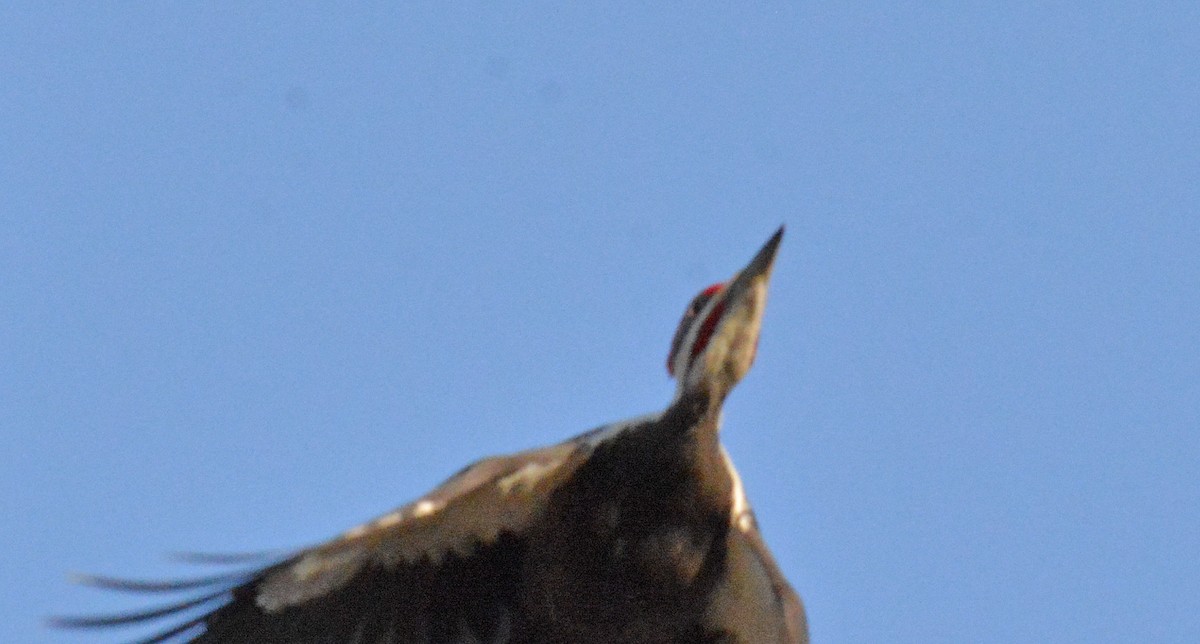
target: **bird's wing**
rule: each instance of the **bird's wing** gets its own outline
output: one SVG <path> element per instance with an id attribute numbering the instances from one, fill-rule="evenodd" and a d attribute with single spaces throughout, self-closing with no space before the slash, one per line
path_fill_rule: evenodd
<path id="1" fill-rule="evenodd" d="M 739 530 L 753 556 L 769 580 L 775 606 L 781 615 L 786 637 L 785 641 L 791 644 L 808 644 L 809 638 L 806 614 L 800 597 L 787 581 L 762 537 L 752 514 L 747 514 L 750 518 L 750 528 Z"/>
<path id="2" fill-rule="evenodd" d="M 520 625 L 515 602 L 526 530 L 541 516 L 550 493 L 589 457 L 593 444 L 584 437 L 537 450 L 482 460 L 462 470 L 422 498 L 321 545 L 294 554 L 277 563 L 250 572 L 183 582 L 153 583 L 94 578 L 84 579 L 100 587 L 147 592 L 193 591 L 198 596 L 155 610 L 109 617 L 57 619 L 57 625 L 72 627 L 105 626 L 149 622 L 175 616 L 179 622 L 144 642 L 188 641 L 203 642 L 370 642 L 505 642 Z M 195 618 L 177 617 L 201 611 Z"/>

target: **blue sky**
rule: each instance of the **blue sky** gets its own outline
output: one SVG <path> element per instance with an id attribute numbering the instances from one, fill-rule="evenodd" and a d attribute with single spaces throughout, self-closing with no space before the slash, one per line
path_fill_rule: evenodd
<path id="1" fill-rule="evenodd" d="M 724 435 L 780 563 L 806 601 L 816 642 L 1200 642 L 1200 6 L 1193 3 L 854 3 L 850 6 L 774 2 L 749 6 L 433 3 L 320 10 L 309 4 L 4 5 L 0 21 L 0 498 L 7 526 L 0 533 L 0 642 L 97 641 L 42 629 L 44 614 L 132 607 L 137 600 L 70 586 L 68 571 L 175 577 L 202 572 L 164 559 L 173 551 L 249 551 L 311 544 L 413 498 L 474 458 L 560 440 L 601 423 L 659 409 L 672 395 L 663 360 L 679 313 L 696 290 L 738 269 L 779 224 L 787 223 L 756 367 L 728 402 Z"/>

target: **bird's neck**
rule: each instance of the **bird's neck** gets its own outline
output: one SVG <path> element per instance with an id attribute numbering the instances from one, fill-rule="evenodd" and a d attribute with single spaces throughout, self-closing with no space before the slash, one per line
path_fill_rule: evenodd
<path id="1" fill-rule="evenodd" d="M 672 433 L 679 432 L 676 441 L 661 452 L 667 460 L 682 470 L 693 492 L 703 507 L 726 513 L 731 498 L 732 482 L 728 472 L 719 439 L 723 396 L 716 398 L 705 395 L 681 396 L 665 412 L 663 418 Z"/>
<path id="2" fill-rule="evenodd" d="M 651 506 L 681 506 L 677 508 L 659 507 L 660 511 L 710 512 L 725 513 L 729 508 L 733 483 L 721 450 L 718 433 L 721 417 L 720 402 L 701 394 L 678 396 L 655 421 L 618 437 L 599 448 L 593 464 L 612 464 L 612 468 L 601 466 L 600 479 L 606 479 L 613 489 L 633 490 L 633 497 L 644 497 L 634 503 Z"/>
<path id="3" fill-rule="evenodd" d="M 664 641 L 663 633 L 675 633 L 682 637 L 686 627 L 702 622 L 701 608 L 723 569 L 733 486 L 717 437 L 720 410 L 701 398 L 679 398 L 660 414 L 596 441 L 590 457 L 551 500 L 531 559 L 531 577 L 538 587 L 555 587 L 556 593 L 539 593 L 536 609 L 540 627 L 546 629 L 538 641 Z M 571 631 L 558 628 L 561 624 L 573 624 Z M 582 632 L 592 633 L 593 638 L 579 637 Z"/>

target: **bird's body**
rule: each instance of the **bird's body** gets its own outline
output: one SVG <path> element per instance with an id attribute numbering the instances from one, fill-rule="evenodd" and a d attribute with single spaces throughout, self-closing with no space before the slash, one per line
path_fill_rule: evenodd
<path id="1" fill-rule="evenodd" d="M 804 609 L 763 543 L 739 479 L 718 438 L 722 402 L 753 361 L 769 271 L 782 230 L 730 284 L 710 287 L 693 301 L 676 334 L 668 367 L 680 380 L 675 397 L 663 412 L 599 428 L 554 446 L 475 462 L 418 500 L 321 545 L 249 573 L 188 584 L 160 585 L 92 578 L 96 585 L 132 590 L 207 589 L 200 597 L 216 606 L 148 641 L 243 642 L 484 643 L 807 643 Z M 69 620 L 66 625 L 89 626 L 149 621 L 201 604 L 187 601 L 158 611 L 107 618 Z"/>

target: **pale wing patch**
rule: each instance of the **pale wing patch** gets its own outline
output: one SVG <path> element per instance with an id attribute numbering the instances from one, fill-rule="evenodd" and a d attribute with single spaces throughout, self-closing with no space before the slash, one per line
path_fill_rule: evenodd
<path id="1" fill-rule="evenodd" d="M 443 506 L 443 504 L 428 500 L 422 500 L 416 503 L 413 513 L 414 518 L 419 518 L 429 516 L 439 511 Z"/>
<path id="2" fill-rule="evenodd" d="M 533 462 L 523 466 L 515 472 L 500 479 L 497 484 L 503 494 L 508 495 L 512 493 L 515 488 L 530 490 L 534 488 L 538 481 L 561 465 L 561 459 L 548 463 Z"/>
<path id="3" fill-rule="evenodd" d="M 384 529 L 399 525 L 405 518 L 405 509 L 411 508 L 409 514 L 411 518 L 418 519 L 430 516 L 441 510 L 445 504 L 427 499 L 422 499 L 409 506 L 396 510 L 370 522 L 352 528 L 341 535 L 345 539 L 356 539 L 376 530 Z"/>
<path id="4" fill-rule="evenodd" d="M 259 588 L 256 604 L 270 613 L 327 594 L 346 584 L 367 565 L 390 567 L 428 562 L 437 566 L 450 552 L 463 558 L 471 555 L 480 544 L 493 543 L 501 533 L 521 533 L 545 506 L 544 498 L 592 453 L 591 445 L 571 441 L 547 448 L 488 459 L 473 464 L 420 499 L 368 523 L 353 528 L 334 541 L 300 554 L 296 559 L 267 574 Z"/>
<path id="5" fill-rule="evenodd" d="M 387 528 L 399 524 L 403 519 L 403 511 L 397 510 L 382 517 L 371 524 L 370 527 L 377 529 Z"/>
<path id="6" fill-rule="evenodd" d="M 259 588 L 256 600 L 257 605 L 268 613 L 321 596 L 342 586 L 358 573 L 366 559 L 365 554 L 360 548 L 325 554 L 314 551 L 302 556 L 299 560 L 267 577 Z"/>

